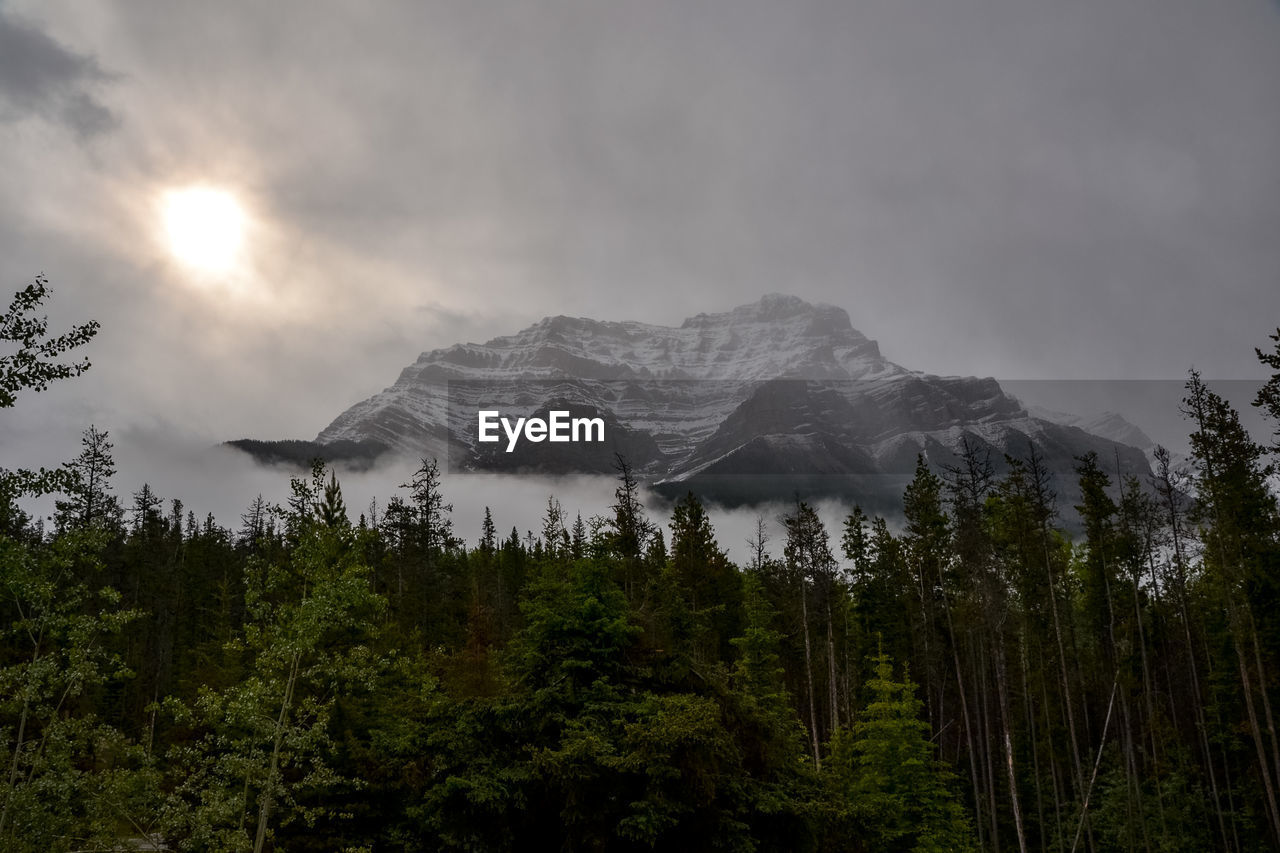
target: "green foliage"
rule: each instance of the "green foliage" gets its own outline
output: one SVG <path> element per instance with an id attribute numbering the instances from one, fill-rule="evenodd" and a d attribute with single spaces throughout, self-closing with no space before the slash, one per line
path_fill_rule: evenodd
<path id="1" fill-rule="evenodd" d="M 325 528 L 332 530 L 339 530 L 350 527 L 350 523 L 335 472 L 331 472 L 330 481 L 325 484 L 322 497 L 317 503 L 315 509 L 319 523 Z"/>
<path id="2" fill-rule="evenodd" d="M 1273 343 L 1273 351 L 1267 352 L 1255 347 L 1256 356 L 1261 363 L 1273 371 L 1272 375 L 1257 393 L 1253 405 L 1263 411 L 1274 424 L 1272 438 L 1271 453 L 1280 453 L 1280 328 L 1277 328 L 1276 333 L 1268 337 Z"/>
<path id="3" fill-rule="evenodd" d="M 533 686 L 535 696 L 556 695 L 575 703 L 582 701 L 594 690 L 607 690 L 626 678 L 628 669 L 625 653 L 641 630 L 631 622 L 625 595 L 611 579 L 606 568 L 594 561 L 578 561 L 568 566 L 564 574 L 546 573 L 530 583 L 530 595 L 520 606 L 525 620 L 524 628 L 511 644 L 509 662 L 513 676 L 518 683 Z"/>
<path id="4" fill-rule="evenodd" d="M 668 545 L 645 514 L 639 481 L 622 460 L 613 506 L 572 524 L 553 495 L 539 530 L 500 537 L 488 510 L 474 550 L 455 536 L 438 466 L 424 459 L 398 497 L 351 524 L 336 475 L 320 464 L 293 482 L 286 507 L 253 501 L 237 535 L 142 486 L 121 511 L 107 433 L 88 429 L 78 458 L 52 471 L 0 473 L 0 850 L 128 849 L 146 838 L 190 850 L 869 850 L 1070 849 L 1141 850 L 1267 849 L 1280 842 L 1280 745 L 1273 734 L 1280 655 L 1280 527 L 1272 469 L 1231 408 L 1193 373 L 1184 407 L 1194 426 L 1190 475 L 1158 451 L 1154 490 L 1132 476 L 1112 484 L 1094 456 L 1079 459 L 1081 542 L 1063 532 L 1045 463 L 1033 446 L 996 476 L 984 444 L 968 444 L 942 479 L 919 456 L 899 520 L 849 512 L 838 564 L 818 514 L 801 500 L 784 520 L 783 560 L 771 555 L 762 517 L 742 572 L 717 543 L 708 512 L 692 494 L 673 506 Z M 48 532 L 25 511 L 28 496 L 57 493 L 57 526 Z M 879 643 L 870 679 L 853 664 Z"/>
<path id="5" fill-rule="evenodd" d="M 745 622 L 744 632 L 730 642 L 739 652 L 733 675 L 736 687 L 748 699 L 763 706 L 778 707 L 785 704 L 786 696 L 783 679 L 784 671 L 779 650 L 782 633 L 772 628 L 776 613 L 767 600 L 761 579 L 754 573 L 747 573 L 742 580 Z"/>
<path id="6" fill-rule="evenodd" d="M 1082 495 L 1082 504 L 1076 507 L 1084 523 L 1086 540 L 1081 572 L 1083 583 L 1083 605 L 1090 634 L 1101 639 L 1110 656 L 1114 655 L 1111 639 L 1115 617 L 1111 589 L 1116 586 L 1115 536 L 1113 528 L 1117 507 L 1107 492 L 1111 485 L 1110 478 L 1099 468 L 1096 453 L 1091 452 L 1078 460 L 1076 470 Z"/>
<path id="7" fill-rule="evenodd" d="M 0 318 L 0 344 L 16 344 L 16 351 L 0 355 L 0 409 L 12 407 L 19 392 L 27 388 L 37 393 L 46 389 L 53 381 L 78 376 L 90 367 L 88 359 L 68 364 L 55 361 L 61 355 L 86 343 L 96 335 L 99 325 L 95 320 L 75 327 L 60 336 L 46 337 L 49 322 L 46 317 L 31 316 L 49 295 L 47 278 L 38 274 L 33 283 L 16 293 L 7 310 Z"/>
<path id="8" fill-rule="evenodd" d="M 1264 453 L 1240 423 L 1238 415 L 1225 400 L 1204 385 L 1198 374 L 1192 371 L 1182 409 L 1196 428 L 1191 437 L 1192 452 L 1198 468 L 1197 486 L 1199 491 L 1198 518 L 1201 522 L 1207 558 L 1213 561 L 1229 584 L 1271 583 L 1267 569 L 1271 567 L 1278 521 L 1276 500 L 1267 483 L 1274 470 L 1263 461 Z"/>
<path id="9" fill-rule="evenodd" d="M 351 530 L 318 524 L 305 533 L 287 562 L 279 564 L 256 558 L 250 561 L 245 595 L 246 623 L 231 645 L 245 658 L 247 670 L 243 679 L 221 690 L 202 689 L 194 703 L 167 702 L 177 725 L 189 728 L 192 735 L 172 751 L 170 761 L 175 777 L 173 800 L 166 814 L 166 834 L 199 849 L 260 851 L 280 830 L 299 820 L 311 828 L 343 816 L 321 799 L 329 791 L 359 789 L 359 780 L 343 778 L 327 760 L 334 747 L 330 727 L 335 701 L 347 692 L 370 690 L 385 661 L 372 645 L 383 601 L 370 589 L 368 568 L 355 561 Z"/>
<path id="10" fill-rule="evenodd" d="M 130 674 L 107 643 L 138 614 L 119 607 L 120 594 L 101 582 L 103 535 L 95 530 L 62 535 L 50 545 L 20 543 L 0 535 L 0 592 L 5 602 L 2 640 L 5 653 L 0 671 L 0 846 L 6 850 L 67 850 L 108 839 L 120 824 L 145 822 L 146 805 L 131 787 L 131 772 L 143 760 L 138 750 L 126 742 L 118 730 L 95 714 L 91 693 Z"/>
<path id="11" fill-rule="evenodd" d="M 644 552 L 656 529 L 646 516 L 640 497 L 640 485 L 631 468 L 621 455 L 617 455 L 615 465 L 618 475 L 618 485 L 615 490 L 615 502 L 611 507 L 613 514 L 607 521 L 607 531 L 602 543 L 618 564 L 617 579 L 629 601 L 637 601 L 646 589 L 648 580 Z"/>
<path id="12" fill-rule="evenodd" d="M 832 741 L 830 757 L 825 765 L 843 802 L 838 817 L 869 849 L 879 851 L 917 851 L 935 852 L 976 850 L 972 830 L 960 802 L 951 789 L 955 776 L 935 758 L 929 739 L 929 725 L 919 718 L 923 703 L 914 696 L 915 686 L 907 679 L 895 682 L 890 658 L 882 653 L 875 658 L 874 676 L 866 682 L 872 698 L 851 729 L 838 730 Z"/>
<path id="13" fill-rule="evenodd" d="M 677 585 L 684 597 L 695 624 L 694 630 L 696 634 L 695 656 L 702 665 L 730 657 L 730 639 L 738 634 L 741 618 L 740 605 L 741 595 L 739 574 L 717 542 L 713 528 L 704 508 L 695 495 L 690 493 L 675 504 L 670 525 L 672 533 L 670 563 L 673 575 L 664 585 Z"/>
<path id="14" fill-rule="evenodd" d="M 492 700 L 436 701 L 419 740 L 433 770 L 420 806 L 413 808 L 418 833 L 427 833 L 442 849 L 638 849 L 756 849 L 754 825 L 778 823 L 780 813 L 796 811 L 783 790 L 799 776 L 795 720 L 777 703 L 778 695 L 755 697 L 747 690 L 732 695 L 664 694 L 645 688 L 642 674 L 626 663 L 639 631 L 627 621 L 628 605 L 605 565 L 583 560 L 533 581 L 523 608 L 527 623 L 510 648 L 513 694 Z M 755 732 L 773 725 L 787 730 L 791 749 L 755 745 Z M 778 680 L 766 664 L 743 669 L 748 682 Z M 749 642 L 763 649 L 771 640 L 766 631 Z M 753 723 L 728 726 L 731 714 Z"/>
<path id="15" fill-rule="evenodd" d="M 1208 808 L 1208 792 L 1197 782 L 1184 754 L 1174 754 L 1169 768 L 1159 774 L 1153 774 L 1141 781 L 1140 797 L 1134 797 L 1133 782 L 1124 771 L 1123 755 L 1118 747 L 1113 747 L 1104 759 L 1108 770 L 1100 775 L 1095 788 L 1091 813 L 1092 828 L 1100 850 L 1154 849 L 1166 853 L 1191 853 L 1213 849 L 1212 816 Z"/>

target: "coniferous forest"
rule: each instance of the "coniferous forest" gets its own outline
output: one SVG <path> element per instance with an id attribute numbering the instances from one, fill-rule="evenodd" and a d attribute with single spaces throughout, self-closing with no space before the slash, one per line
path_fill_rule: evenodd
<path id="1" fill-rule="evenodd" d="M 1160 450 L 1153 478 L 1116 481 L 1096 456 L 1078 459 L 1079 506 L 1063 507 L 1035 449 L 1000 466 L 968 447 L 957 466 L 932 471 L 922 460 L 904 496 L 901 525 L 850 507 L 841 529 L 830 531 L 800 495 L 780 519 L 762 519 L 747 560 L 731 563 L 697 497 L 682 498 L 665 519 L 645 511 L 640 483 L 620 458 L 614 503 L 571 519 L 550 496 L 540 531 L 505 530 L 486 512 L 479 542 L 455 536 L 446 482 L 432 459 L 406 474 L 404 494 L 364 513 L 345 506 L 338 475 L 319 461 L 280 507 L 247 494 L 241 519 L 195 518 L 176 497 L 116 479 L 109 432 L 87 428 L 79 455 L 54 469 L 3 471 L 0 487 L 0 849 L 7 851 L 171 849 L 212 851 L 325 850 L 1245 851 L 1280 848 L 1280 517 L 1270 448 L 1255 443 L 1229 405 L 1193 371 L 1182 402 L 1193 455 L 1182 465 Z M 84 370 L 88 363 L 58 361 L 97 331 L 91 323 L 54 338 L 33 314 L 46 294 L 41 279 L 14 298 L 0 332 L 17 350 L 0 365 L 0 407 Z M 1280 427 L 1280 329 L 1260 359 L 1273 374 L 1256 401 Z M 51 523 L 29 517 L 23 503 L 44 494 L 57 501 Z"/>

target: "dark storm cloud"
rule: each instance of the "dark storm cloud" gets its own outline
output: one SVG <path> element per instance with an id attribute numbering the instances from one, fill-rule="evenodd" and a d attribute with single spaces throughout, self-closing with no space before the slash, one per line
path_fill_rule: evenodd
<path id="1" fill-rule="evenodd" d="M 93 59 L 69 50 L 35 26 L 12 15 L 0 4 L 0 122 L 35 115 L 64 123 L 84 138 L 111 128 L 117 119 L 91 92 L 109 78 Z"/>

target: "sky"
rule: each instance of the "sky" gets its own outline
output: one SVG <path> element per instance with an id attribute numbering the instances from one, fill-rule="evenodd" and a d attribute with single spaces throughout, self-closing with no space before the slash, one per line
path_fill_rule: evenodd
<path id="1" fill-rule="evenodd" d="M 1280 323 L 1280 15 L 1274 0 L 722 0 L 338 3 L 0 0 L 0 283 L 13 292 L 43 271 L 54 290 L 48 310 L 54 328 L 93 317 L 103 328 L 87 350 L 92 370 L 0 413 L 0 466 L 53 464 L 74 454 L 79 433 L 90 421 L 142 449 L 161 437 L 202 447 L 233 437 L 312 437 L 347 406 L 387 386 L 422 350 L 510 333 L 552 313 L 669 324 L 780 292 L 841 306 L 892 361 L 929 372 L 1023 379 L 1178 379 L 1193 365 L 1210 377 L 1245 379 L 1264 375 L 1252 353 Z M 197 269 L 175 257 L 161 216 L 168 191 L 208 186 L 233 196 L 245 213 L 243 245 L 231 270 Z"/>

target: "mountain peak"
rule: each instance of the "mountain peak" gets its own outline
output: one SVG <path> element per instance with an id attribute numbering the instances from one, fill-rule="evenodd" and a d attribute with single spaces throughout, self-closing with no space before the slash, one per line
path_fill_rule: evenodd
<path id="1" fill-rule="evenodd" d="M 701 313 L 685 320 L 681 328 L 698 328 L 715 325 L 735 325 L 749 323 L 776 323 L 790 321 L 798 318 L 823 319 L 833 330 L 852 332 L 861 335 L 853 329 L 847 312 L 836 306 L 810 303 L 796 296 L 775 293 L 767 294 L 756 302 L 736 307 L 725 313 Z"/>

